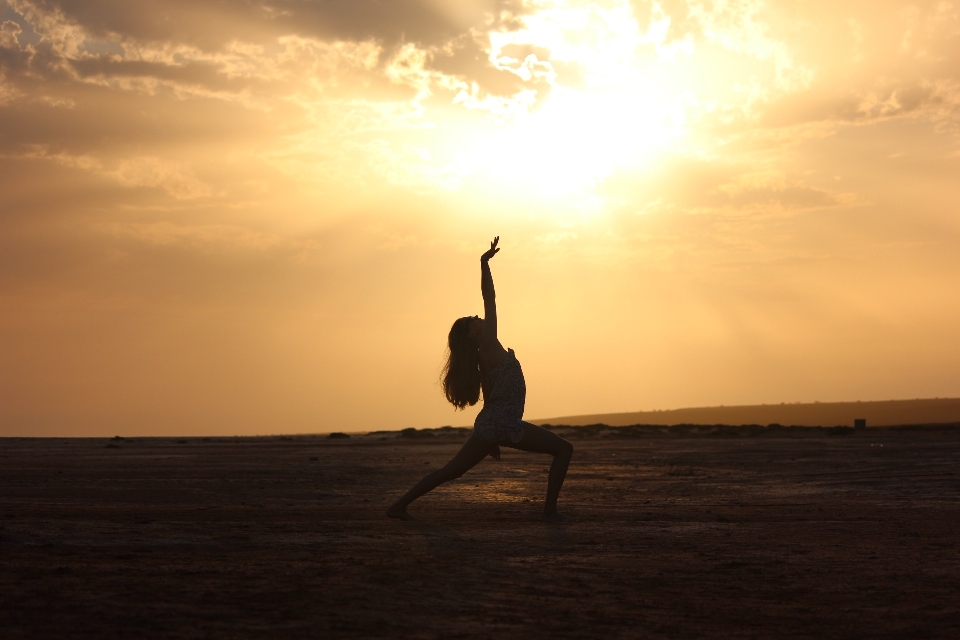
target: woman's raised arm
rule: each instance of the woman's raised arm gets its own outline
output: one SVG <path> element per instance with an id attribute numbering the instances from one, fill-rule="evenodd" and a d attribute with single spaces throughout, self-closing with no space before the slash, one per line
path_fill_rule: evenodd
<path id="1" fill-rule="evenodd" d="M 499 238 L 498 236 L 491 242 L 490 249 L 481 256 L 481 291 L 484 303 L 484 340 L 493 342 L 497 341 L 497 322 L 496 297 L 492 275 L 488 261 L 500 250 L 497 246 Z"/>

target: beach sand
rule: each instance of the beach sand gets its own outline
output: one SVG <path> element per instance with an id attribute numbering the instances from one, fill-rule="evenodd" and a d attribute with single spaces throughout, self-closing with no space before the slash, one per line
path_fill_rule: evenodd
<path id="1" fill-rule="evenodd" d="M 70 439 L 7 439 L 0 441 L 0 625 L 4 637 L 492 637 L 960 637 L 960 429 L 740 432 L 559 430 L 577 447 L 559 504 L 576 522 L 551 526 L 538 521 L 549 458 L 510 450 L 411 505 L 417 523 L 386 519 L 384 509 L 424 473 L 443 464 L 466 438 L 463 431 L 399 438 L 394 433 L 332 439 L 324 436 L 240 438 Z"/>

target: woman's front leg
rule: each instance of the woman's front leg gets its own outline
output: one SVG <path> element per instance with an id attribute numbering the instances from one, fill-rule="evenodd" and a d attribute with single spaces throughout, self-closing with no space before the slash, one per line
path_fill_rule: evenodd
<path id="1" fill-rule="evenodd" d="M 386 512 L 389 517 L 407 520 L 413 519 L 406 511 L 407 506 L 418 498 L 432 490 L 441 484 L 460 477 L 469 470 L 475 466 L 487 456 L 492 446 L 473 432 L 456 455 L 442 468 L 427 474 L 418 482 L 403 496 L 394 503 Z"/>
<path id="2" fill-rule="evenodd" d="M 570 518 L 561 514 L 557 511 L 557 500 L 564 481 L 573 452 L 573 447 L 568 441 L 541 427 L 528 423 L 524 423 L 524 434 L 519 442 L 513 443 L 508 441 L 500 444 L 525 451 L 551 454 L 553 458 L 548 477 L 548 484 L 542 519 L 549 521 L 564 521 Z"/>

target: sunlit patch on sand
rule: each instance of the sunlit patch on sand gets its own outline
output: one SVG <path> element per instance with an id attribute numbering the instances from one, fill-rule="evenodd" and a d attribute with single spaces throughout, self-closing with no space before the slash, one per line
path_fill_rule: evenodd
<path id="1" fill-rule="evenodd" d="M 461 483 L 450 486 L 450 492 L 457 494 L 457 499 L 488 502 L 528 502 L 537 499 L 536 481 L 524 479 L 496 478 L 472 483 Z"/>

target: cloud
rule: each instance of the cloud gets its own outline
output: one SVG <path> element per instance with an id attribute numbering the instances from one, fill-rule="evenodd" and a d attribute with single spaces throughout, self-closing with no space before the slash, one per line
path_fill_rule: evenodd
<path id="1" fill-rule="evenodd" d="M 617 112 L 596 120 L 625 119 L 591 134 L 592 138 L 621 135 L 627 145 L 638 145 L 669 125 L 688 141 L 693 155 L 711 156 L 714 142 L 768 138 L 770 144 L 800 144 L 808 123 L 861 124 L 902 117 L 928 117 L 949 130 L 957 109 L 957 11 L 948 4 L 884 5 L 884 11 L 865 13 L 848 4 L 779 5 L 756 2 L 613 2 L 607 3 L 401 2 L 375 12 L 365 2 L 173 3 L 154 0 L 133 8 L 129 3 L 16 0 L 8 4 L 23 23 L 4 21 L 0 62 L 4 127 L 0 146 L 8 156 L 43 148 L 52 156 L 95 157 L 100 171 L 126 177 L 144 158 L 200 176 L 202 164 L 135 147 L 165 143 L 170 153 L 241 154 L 246 146 L 247 163 L 263 162 L 312 186 L 328 178 L 358 182 L 357 165 L 393 183 L 418 188 L 459 189 L 478 165 L 437 145 L 444 133 L 487 118 L 520 122 L 527 116 L 578 91 L 598 93 L 590 109 L 624 104 L 622 111 L 644 109 L 633 120 Z M 829 199 L 821 187 L 801 197 L 802 181 L 732 197 L 724 205 L 781 201 L 788 208 Z M 181 188 L 166 193 L 227 193 L 222 184 Z M 552 109 L 565 118 L 580 118 L 584 108 Z M 29 28 L 41 37 L 26 45 L 17 38 Z M 123 179 L 128 188 L 148 186 L 148 180 Z M 613 138 L 598 149 L 616 148 Z"/>
<path id="2" fill-rule="evenodd" d="M 22 28 L 15 22 L 7 20 L 0 23 L 0 47 L 12 49 L 15 48 L 19 48 L 18 34 L 22 32 Z"/>
<path id="3" fill-rule="evenodd" d="M 509 1 L 398 0 L 388 3 L 371 0 L 322 0 L 306 3 L 295 0 L 226 3 L 210 0 L 183 3 L 166 0 L 147 0 L 133 4 L 119 0 L 11 0 L 10 5 L 51 38 L 61 42 L 75 42 L 78 28 L 93 38 L 128 40 L 143 43 L 173 43 L 211 52 L 220 51 L 234 41 L 265 44 L 287 35 L 332 40 L 360 41 L 377 40 L 390 50 L 402 42 L 414 42 L 429 46 L 443 43 L 465 31 L 499 21 L 512 11 L 522 10 L 522 3 Z"/>
<path id="4" fill-rule="evenodd" d="M 137 144 L 179 144 L 208 150 L 226 144 L 234 154 L 245 141 L 249 150 L 286 171 L 316 181 L 317 176 L 341 172 L 344 151 L 393 182 L 432 185 L 446 190 L 458 181 L 457 172 L 440 167 L 421 146 L 387 141 L 390 132 L 422 128 L 425 101 L 488 113 L 528 108 L 530 93 L 496 98 L 460 73 L 466 68 L 505 92 L 519 88 L 495 77 L 509 76 L 480 61 L 479 39 L 470 32 L 426 46 L 406 41 L 405 21 L 377 23 L 335 3 L 276 5 L 256 7 L 201 3 L 195 6 L 155 2 L 131 12 L 126 4 L 16 1 L 10 5 L 42 38 L 24 46 L 14 38 L 20 26 L 10 21 L 0 54 L 6 127 L 0 145 L 9 155 L 44 148 L 61 158 L 65 153 L 96 156 L 99 165 L 129 187 L 146 186 L 150 181 L 129 179 L 131 163 L 143 164 L 142 153 L 128 156 Z M 466 17 L 486 25 L 501 19 L 490 2 L 467 6 L 430 2 L 408 4 L 416 10 L 403 15 L 424 29 L 423 42 L 450 33 L 451 24 L 467 29 Z M 182 12 L 208 16 L 214 31 L 231 25 L 231 38 L 222 38 L 216 45 L 177 30 L 195 22 Z M 271 23 L 249 33 L 238 26 L 262 8 L 269 11 Z M 167 192 L 180 194 L 223 191 L 179 180 L 180 186 Z M 158 23 L 178 25 L 174 32 L 164 34 L 150 30 Z M 154 155 L 155 163 L 182 165 L 182 161 Z M 269 139 L 275 141 L 269 151 L 250 142 Z M 429 20 L 415 19 L 425 12 L 433 16 L 433 32 Z M 310 14 L 327 27 L 314 29 Z"/>

